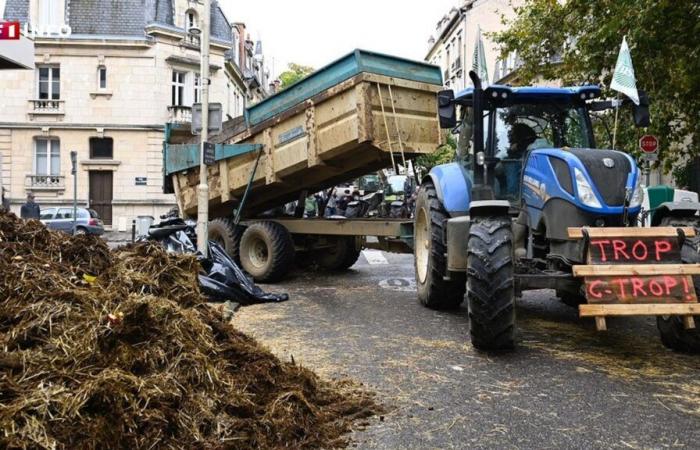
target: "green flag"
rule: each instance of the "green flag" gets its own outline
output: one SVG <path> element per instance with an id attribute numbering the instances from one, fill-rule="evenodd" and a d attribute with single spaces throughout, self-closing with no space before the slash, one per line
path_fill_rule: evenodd
<path id="1" fill-rule="evenodd" d="M 622 93 L 627 96 L 637 105 L 639 105 L 639 98 L 636 86 L 636 81 L 630 51 L 625 37 L 623 37 L 623 41 L 621 46 L 610 87 L 612 89 Z"/>
<path id="2" fill-rule="evenodd" d="M 473 55 L 472 70 L 474 70 L 480 78 L 485 86 L 489 84 L 489 80 L 484 47 L 480 29 L 478 26 L 474 50 Z"/>

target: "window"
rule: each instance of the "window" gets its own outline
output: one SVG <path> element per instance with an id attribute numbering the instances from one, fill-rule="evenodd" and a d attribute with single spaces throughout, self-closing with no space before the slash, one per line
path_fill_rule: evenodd
<path id="1" fill-rule="evenodd" d="M 35 140 L 35 175 L 49 175 L 58 176 L 60 173 L 60 141 L 57 139 L 50 139 L 40 138 Z"/>
<path id="2" fill-rule="evenodd" d="M 90 159 L 113 159 L 113 138 L 90 138 L 89 142 L 90 150 Z"/>
<path id="3" fill-rule="evenodd" d="M 97 75 L 98 89 L 103 90 L 107 88 L 107 70 L 105 66 L 99 66 L 97 71 Z"/>
<path id="4" fill-rule="evenodd" d="M 40 220 L 52 220 L 56 212 L 56 208 L 50 208 L 48 209 L 41 210 L 40 215 Z"/>
<path id="5" fill-rule="evenodd" d="M 186 74 L 185 72 L 173 71 L 172 76 L 172 91 L 171 104 L 174 106 L 182 106 L 185 104 L 185 100 L 184 96 L 185 92 L 185 80 Z"/>
<path id="6" fill-rule="evenodd" d="M 233 49 L 232 55 L 233 59 L 235 65 L 240 65 L 240 39 L 238 30 L 234 28 L 232 35 L 233 43 L 232 49 Z"/>
<path id="7" fill-rule="evenodd" d="M 59 208 L 56 217 L 56 219 L 72 219 L 73 217 L 73 212 L 72 208 Z"/>
<path id="8" fill-rule="evenodd" d="M 61 6 L 59 0 L 39 0 L 38 4 L 39 20 L 39 26 L 52 26 L 61 25 L 63 22 Z"/>
<path id="9" fill-rule="evenodd" d="M 198 27 L 197 20 L 197 13 L 193 10 L 188 10 L 185 14 L 185 27 L 186 31 L 188 31 L 192 28 L 196 28 Z"/>
<path id="10" fill-rule="evenodd" d="M 194 86 L 193 97 L 194 103 L 199 103 L 201 100 L 200 96 L 201 92 L 201 79 L 200 75 L 195 73 L 194 76 Z"/>
<path id="11" fill-rule="evenodd" d="M 60 99 L 60 68 L 53 66 L 38 66 L 38 83 L 37 88 L 38 98 L 42 100 L 56 100 Z"/>

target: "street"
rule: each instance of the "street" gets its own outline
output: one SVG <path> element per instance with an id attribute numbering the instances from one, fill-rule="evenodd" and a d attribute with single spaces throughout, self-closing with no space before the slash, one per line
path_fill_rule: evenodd
<path id="1" fill-rule="evenodd" d="M 358 448 L 698 448 L 700 409 L 700 358 L 669 352 L 660 343 L 654 318 L 608 318 L 608 332 L 596 333 L 593 320 L 579 320 L 575 310 L 560 303 L 549 290 L 525 292 L 517 308 L 518 346 L 514 352 L 497 355 L 479 353 L 470 346 L 465 305 L 455 312 L 434 312 L 418 305 L 413 284 L 413 256 L 369 253 L 345 273 L 321 275 L 297 269 L 284 283 L 262 286 L 267 290 L 289 292 L 289 302 L 248 306 L 237 311 L 232 322 L 240 330 L 253 336 L 284 360 L 293 360 L 327 378 L 350 378 L 373 390 L 390 411 L 383 419 L 373 418 L 352 435 Z"/>

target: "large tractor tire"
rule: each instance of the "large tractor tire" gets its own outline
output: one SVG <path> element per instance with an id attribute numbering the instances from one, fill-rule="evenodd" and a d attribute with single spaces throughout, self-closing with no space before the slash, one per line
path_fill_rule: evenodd
<path id="1" fill-rule="evenodd" d="M 472 220 L 468 244 L 468 261 L 466 291 L 466 297 L 468 302 L 470 331 L 472 342 L 475 348 L 487 351 L 506 350 L 514 348 L 515 334 L 515 296 L 514 285 L 513 240 L 510 217 L 477 217 Z"/>
<path id="2" fill-rule="evenodd" d="M 236 262 L 240 262 L 239 253 L 239 244 L 242 231 L 241 227 L 236 228 L 230 219 L 217 218 L 209 222 L 208 229 L 208 236 L 209 240 L 215 241 L 223 247 L 231 258 Z"/>
<path id="3" fill-rule="evenodd" d="M 242 267 L 258 282 L 273 282 L 278 281 L 284 277 L 290 269 L 294 260 L 295 249 L 291 236 L 287 229 L 278 223 L 267 221 L 260 221 L 249 225 L 243 233 L 240 242 L 240 259 Z"/>
<path id="4" fill-rule="evenodd" d="M 331 247 L 317 252 L 315 258 L 320 267 L 326 270 L 333 271 L 342 271 L 347 269 L 354 265 L 360 256 L 361 248 L 358 244 L 356 238 L 351 236 L 340 236 L 338 237 L 330 237 L 331 243 Z"/>
<path id="5" fill-rule="evenodd" d="M 461 274 L 452 274 L 450 279 L 446 281 L 447 270 L 445 236 L 445 226 L 448 216 L 437 196 L 434 184 L 427 182 L 421 186 L 417 195 L 416 202 L 414 236 L 415 274 L 418 297 L 421 304 L 432 309 L 455 309 L 463 302 L 465 287 L 465 276 Z"/>
<path id="6" fill-rule="evenodd" d="M 663 345 L 670 349 L 681 352 L 690 353 L 700 353 L 700 316 L 693 316 L 696 323 L 696 328 L 692 329 L 685 329 L 682 320 L 680 316 L 657 316 L 657 325 Z M 681 250 L 681 258 L 683 263 L 692 264 L 700 263 L 700 237 L 686 238 L 683 246 Z M 660 226 L 692 226 L 697 223 L 691 219 L 684 219 L 676 217 L 667 217 L 662 220 Z M 693 276 L 693 282 L 697 296 L 700 298 L 700 276 Z"/>

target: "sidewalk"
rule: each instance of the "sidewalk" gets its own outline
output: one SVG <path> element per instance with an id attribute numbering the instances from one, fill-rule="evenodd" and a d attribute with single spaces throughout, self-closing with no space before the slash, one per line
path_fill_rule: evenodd
<path id="1" fill-rule="evenodd" d="M 105 233 L 101 236 L 108 244 L 110 248 L 114 248 L 130 243 L 132 238 L 131 231 L 127 232 L 111 231 L 105 231 Z"/>

